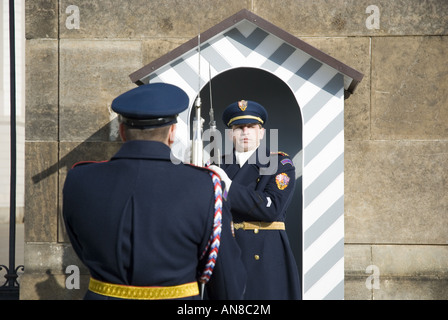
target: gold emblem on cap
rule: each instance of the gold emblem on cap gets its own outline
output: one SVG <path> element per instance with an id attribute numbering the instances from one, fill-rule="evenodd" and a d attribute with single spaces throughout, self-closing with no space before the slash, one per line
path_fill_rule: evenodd
<path id="1" fill-rule="evenodd" d="M 247 107 L 247 102 L 246 100 L 242 100 L 238 102 L 238 107 L 243 111 L 245 111 Z"/>

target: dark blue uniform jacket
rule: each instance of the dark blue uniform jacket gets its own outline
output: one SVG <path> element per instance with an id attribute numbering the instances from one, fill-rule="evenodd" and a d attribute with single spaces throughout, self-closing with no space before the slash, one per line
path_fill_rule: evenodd
<path id="1" fill-rule="evenodd" d="M 207 170 L 183 164 L 176 165 L 170 161 L 170 148 L 160 142 L 148 141 L 130 141 L 123 144 L 121 148 L 110 161 L 76 166 L 68 172 L 63 191 L 63 214 L 68 235 L 75 251 L 81 260 L 88 268 L 92 277 L 98 280 L 115 284 L 138 286 L 175 286 L 196 281 L 198 272 L 202 271 L 203 265 L 199 258 L 204 249 L 212 231 L 214 211 L 214 192 L 212 180 Z M 223 200 L 222 229 L 220 248 L 213 275 L 207 287 L 207 296 L 213 299 L 241 299 L 245 285 L 246 273 L 241 261 L 240 250 L 232 234 L 230 213 L 227 207 L 227 202 Z M 88 291 L 86 298 L 105 298 Z M 200 299 L 196 295 L 193 299 Z"/>
<path id="2" fill-rule="evenodd" d="M 245 221 L 284 222 L 286 217 L 286 210 L 291 200 L 295 186 L 295 169 L 291 159 L 285 153 L 276 153 L 272 154 L 268 151 L 260 157 L 257 150 L 241 168 L 236 162 L 234 154 L 224 156 L 221 167 L 225 170 L 232 182 L 228 195 L 230 202 L 234 223 L 239 223 Z M 235 234 L 237 241 L 241 248 L 244 262 L 248 275 L 245 299 L 256 300 L 264 299 L 275 300 L 301 299 L 301 291 L 297 266 L 285 230 L 262 230 L 258 231 L 238 229 Z"/>

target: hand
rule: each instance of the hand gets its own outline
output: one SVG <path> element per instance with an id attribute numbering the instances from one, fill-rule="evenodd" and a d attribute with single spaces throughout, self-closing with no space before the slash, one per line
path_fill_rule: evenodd
<path id="1" fill-rule="evenodd" d="M 232 180 L 231 180 L 223 169 L 215 165 L 209 165 L 211 166 L 207 167 L 219 175 L 221 179 L 225 184 L 225 188 L 228 194 L 231 184 L 232 184 Z"/>

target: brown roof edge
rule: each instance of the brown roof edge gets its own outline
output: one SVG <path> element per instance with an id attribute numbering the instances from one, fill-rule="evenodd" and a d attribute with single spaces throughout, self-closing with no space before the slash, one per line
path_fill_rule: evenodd
<path id="1" fill-rule="evenodd" d="M 362 79 L 364 75 L 356 70 L 303 41 L 266 20 L 258 16 L 246 9 L 240 11 L 200 34 L 200 40 L 202 44 L 214 36 L 241 21 L 245 19 L 255 24 L 266 31 L 280 38 L 295 47 L 309 54 L 318 60 L 334 68 L 343 74 L 353 79 L 347 91 L 353 93 L 358 84 Z M 198 42 L 197 36 L 168 53 L 141 68 L 130 75 L 131 81 L 139 85 L 142 85 L 141 79 L 161 67 L 197 46 Z"/>

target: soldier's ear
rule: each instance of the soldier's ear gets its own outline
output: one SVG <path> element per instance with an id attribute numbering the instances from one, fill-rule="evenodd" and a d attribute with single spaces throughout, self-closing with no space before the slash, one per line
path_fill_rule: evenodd
<path id="1" fill-rule="evenodd" d="M 126 135 L 125 132 L 125 125 L 122 123 L 120 123 L 119 126 L 119 130 L 120 138 L 121 138 L 123 142 L 127 141 Z"/>
<path id="2" fill-rule="evenodd" d="M 260 126 L 259 135 L 259 140 L 262 140 L 264 136 L 265 132 L 265 129 L 264 128 Z"/>
<path id="3" fill-rule="evenodd" d="M 176 128 L 176 124 L 172 124 L 169 129 L 168 138 L 168 145 L 170 146 L 174 143 L 175 139 Z"/>

